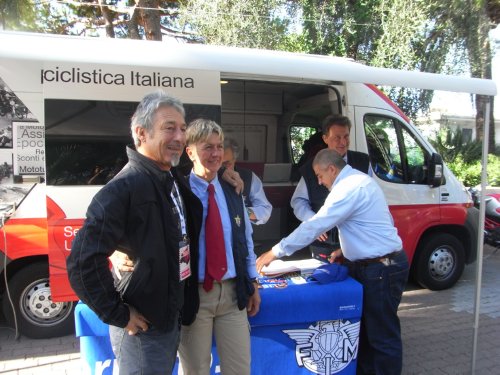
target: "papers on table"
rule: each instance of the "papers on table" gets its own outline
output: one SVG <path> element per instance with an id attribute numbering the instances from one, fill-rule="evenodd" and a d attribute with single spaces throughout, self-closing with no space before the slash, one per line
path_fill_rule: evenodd
<path id="1" fill-rule="evenodd" d="M 273 277 L 295 272 L 300 272 L 301 275 L 306 275 L 310 274 L 317 268 L 325 263 L 316 259 L 309 259 L 291 261 L 275 260 L 268 265 L 262 268 L 261 272 L 264 276 Z"/>

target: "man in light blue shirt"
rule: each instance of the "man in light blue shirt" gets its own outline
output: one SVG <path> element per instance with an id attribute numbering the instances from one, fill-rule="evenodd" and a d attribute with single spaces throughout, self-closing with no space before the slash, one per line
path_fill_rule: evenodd
<path id="1" fill-rule="evenodd" d="M 344 160 L 350 166 L 362 172 L 371 174 L 368 155 L 360 152 L 349 150 L 350 140 L 350 131 L 352 126 L 350 120 L 345 116 L 334 114 L 326 117 L 323 122 L 322 127 L 322 138 L 328 149 L 335 150 Z M 314 215 L 323 205 L 328 194 L 328 189 L 324 186 L 318 183 L 312 165 L 312 160 L 308 160 L 300 169 L 301 178 L 297 186 L 291 199 L 291 206 L 296 217 L 302 222 L 306 221 Z M 320 235 L 317 240 L 312 243 L 310 247 L 313 253 L 323 253 L 326 245 L 327 249 L 332 245 L 338 246 L 337 232 L 334 228 L 331 232 L 325 233 Z"/>
<path id="2" fill-rule="evenodd" d="M 199 240 L 199 261 L 193 260 L 194 271 L 198 274 L 198 295 L 190 303 L 198 309 L 194 323 L 182 327 L 179 355 L 184 375 L 205 375 L 210 373 L 212 340 L 214 335 L 221 365 L 220 372 L 229 375 L 250 375 L 250 335 L 248 317 L 259 313 L 260 297 L 255 281 L 257 275 L 255 254 L 253 250 L 252 229 L 242 197 L 235 192 L 233 186 L 226 182 L 218 179 L 217 173 L 222 165 L 223 149 L 223 133 L 221 127 L 213 121 L 201 119 L 190 122 L 186 134 L 187 142 L 186 153 L 193 163 L 193 169 L 189 177 L 189 181 L 192 191 L 201 200 L 203 207 L 202 225 Z M 212 276 L 207 263 L 207 250 L 212 251 L 211 243 L 207 243 L 205 230 L 207 221 L 209 194 L 209 185 L 214 185 L 215 197 L 221 219 L 227 269 L 221 279 L 212 278 L 213 283 L 207 283 L 207 278 Z"/>
<path id="3" fill-rule="evenodd" d="M 363 285 L 363 313 L 361 321 L 360 343 L 358 355 L 358 374 L 400 374 L 402 370 L 402 345 L 399 320 L 397 311 L 408 275 L 408 261 L 381 188 L 372 178 L 346 164 L 342 157 L 334 150 L 324 149 L 317 154 L 313 162 L 313 168 L 319 183 L 328 188 L 329 192 L 324 204 L 317 213 L 304 222 L 293 232 L 257 259 L 257 267 L 258 271 L 275 259 L 292 253 L 308 245 L 322 234 L 334 227 L 338 226 L 341 249 L 332 251 L 330 261 L 334 262 L 337 258 L 344 257 L 351 276 Z"/>

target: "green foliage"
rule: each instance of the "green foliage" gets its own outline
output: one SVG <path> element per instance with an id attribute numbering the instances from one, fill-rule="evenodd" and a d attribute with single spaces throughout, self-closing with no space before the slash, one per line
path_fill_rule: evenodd
<path id="1" fill-rule="evenodd" d="M 307 53 L 309 49 L 308 47 L 306 38 L 304 34 L 287 33 L 282 39 L 278 45 L 278 49 L 285 51 L 301 53 Z"/>
<path id="2" fill-rule="evenodd" d="M 500 186 L 500 156 L 491 154 L 489 154 L 488 157 L 488 165 L 487 169 L 488 181 L 490 186 Z"/>
<path id="3" fill-rule="evenodd" d="M 430 140 L 449 168 L 458 179 L 466 186 L 475 186 L 481 183 L 482 163 L 481 164 L 482 148 L 482 142 L 478 141 L 465 141 L 462 136 L 462 132 L 458 129 L 453 130 L 449 128 L 445 128 L 436 135 L 436 139 Z M 500 156 L 489 153 L 487 170 L 488 184 L 492 186 L 500 186 Z"/>
<path id="4" fill-rule="evenodd" d="M 108 0 L 100 2 L 93 0 L 74 0 L 70 2 L 31 0 L 0 0 L 0 28 L 63 34 L 103 35 L 105 30 L 110 37 L 143 38 L 152 34 L 160 38 L 162 34 L 192 42 L 233 46 L 263 48 L 348 57 L 372 66 L 436 73 L 461 73 L 468 68 L 473 77 L 491 78 L 491 53 L 488 41 L 488 31 L 498 20 L 498 0 L 451 0 L 446 2 L 437 0 L 335 0 L 176 0 Z M 393 87 L 381 89 L 413 120 L 428 110 L 434 92 L 415 89 Z M 159 13 L 160 30 L 144 21 Z M 476 103 L 479 118 L 484 118 L 484 100 Z M 477 134 L 480 139 L 482 135 L 479 123 Z M 494 140 L 494 134 L 490 134 L 490 139 Z"/>
<path id="5" fill-rule="evenodd" d="M 210 44 L 244 47 L 275 49 L 281 42 L 289 24 L 289 20 L 284 19 L 276 12 L 284 2 L 280 0 L 229 1 L 225 0 L 188 0 L 183 2 L 179 10 L 180 14 L 179 24 L 184 28 L 189 28 L 196 34 L 200 35 L 205 43 Z"/>
<path id="6" fill-rule="evenodd" d="M 346 56 L 357 60 L 370 61 L 374 44 L 380 35 L 381 31 L 379 24 L 380 15 L 377 11 L 380 0 L 364 0 L 355 2 L 347 0 L 332 1 L 324 0 L 301 0 L 303 20 L 302 24 L 307 52 L 324 55 Z"/>
<path id="7" fill-rule="evenodd" d="M 369 0 L 357 1 L 341 0 L 333 2 L 326 0 L 301 0 L 303 32 L 293 38 L 290 34 L 281 46 L 288 50 L 326 55 L 345 56 L 372 66 L 389 68 L 438 73 L 443 71 L 453 41 L 445 15 L 449 12 L 449 6 L 435 0 L 418 0 L 414 1 L 400 0 Z M 433 92 L 423 90 L 393 87 L 389 89 L 382 88 L 389 97 L 411 118 L 415 120 L 421 113 L 427 112 L 433 96 Z"/>
<path id="8" fill-rule="evenodd" d="M 482 164 L 480 160 L 478 160 L 468 163 L 464 162 L 462 155 L 458 155 L 453 162 L 447 163 L 447 165 L 457 178 L 466 186 L 476 186 L 481 183 Z M 492 154 L 488 154 L 487 179 L 487 183 L 491 186 L 500 186 L 500 157 Z"/>
<path id="9" fill-rule="evenodd" d="M 431 142 L 446 163 L 453 163 L 459 156 L 466 165 L 481 159 L 482 142 L 475 140 L 464 140 L 461 129 L 453 129 L 446 127 L 441 130 L 436 136 L 435 140 L 431 140 Z"/>
<path id="10" fill-rule="evenodd" d="M 20 30 L 29 31 L 35 31 L 33 26 L 35 18 L 35 13 L 33 7 L 32 1 L 26 0 L 0 0 L 0 29 Z"/>
<path id="11" fill-rule="evenodd" d="M 297 164 L 300 159 L 304 154 L 305 151 L 303 146 L 306 141 L 309 140 L 311 136 L 317 132 L 317 129 L 311 127 L 303 126 L 292 126 L 290 129 L 290 140 L 292 151 L 292 155 L 293 163 Z"/>
<path id="12" fill-rule="evenodd" d="M 476 161 L 471 163 L 464 163 L 463 156 L 459 154 L 455 158 L 454 160 L 446 163 L 448 167 L 458 179 L 460 181 L 466 186 L 474 186 L 478 185 L 481 181 L 481 165 L 480 161 Z"/>

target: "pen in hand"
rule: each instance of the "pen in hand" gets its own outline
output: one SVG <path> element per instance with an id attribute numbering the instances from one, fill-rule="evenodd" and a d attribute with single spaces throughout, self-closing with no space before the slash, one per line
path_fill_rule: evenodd
<path id="1" fill-rule="evenodd" d="M 327 260 L 331 260 L 332 258 L 331 254 L 330 256 L 328 256 L 324 254 L 318 254 L 319 257 Z"/>

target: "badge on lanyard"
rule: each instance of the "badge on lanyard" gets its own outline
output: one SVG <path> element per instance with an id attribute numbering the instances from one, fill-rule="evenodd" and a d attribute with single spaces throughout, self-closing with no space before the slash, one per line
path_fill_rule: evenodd
<path id="1" fill-rule="evenodd" d="M 190 252 L 189 239 L 185 238 L 179 242 L 179 263 L 180 281 L 183 281 L 191 275 L 190 258 Z"/>
<path id="2" fill-rule="evenodd" d="M 182 239 L 179 243 L 179 280 L 182 281 L 189 277 L 191 275 L 190 258 L 190 251 L 189 240 L 187 234 L 186 224 L 184 216 L 183 204 L 178 189 L 177 185 L 174 180 L 172 191 L 170 196 L 172 196 L 175 208 L 173 210 L 179 221 L 179 228 L 182 233 Z"/>

